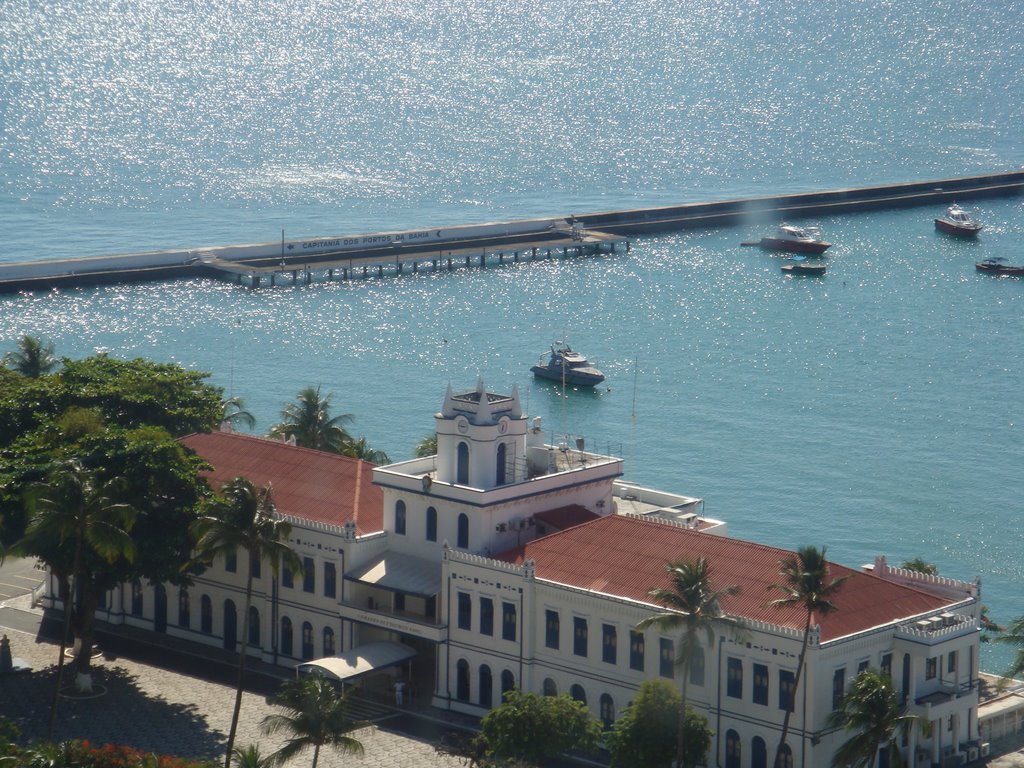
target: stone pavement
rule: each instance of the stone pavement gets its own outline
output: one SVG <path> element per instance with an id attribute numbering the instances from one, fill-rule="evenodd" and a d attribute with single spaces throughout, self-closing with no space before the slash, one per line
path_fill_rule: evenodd
<path id="1" fill-rule="evenodd" d="M 118 743 L 166 755 L 222 759 L 234 703 L 234 687 L 129 658 L 108 656 L 96 659 L 94 681 L 100 694 L 91 699 L 60 698 L 55 739 L 85 738 L 97 744 Z M 353 712 L 354 718 L 369 718 L 377 726 L 354 734 L 364 744 L 364 756 L 356 757 L 323 750 L 319 762 L 325 768 L 360 766 L 366 768 L 451 767 L 464 765 L 462 761 L 436 753 L 434 745 L 447 729 L 444 721 L 412 723 L 412 730 L 424 733 L 419 738 L 398 733 L 388 725 L 417 718 L 378 704 Z M 27 742 L 45 737 L 56 672 L 57 646 L 28 633 L 6 628 L 14 656 L 25 659 L 33 668 L 30 672 L 0 677 L 0 715 L 17 722 Z M 276 710 L 262 694 L 246 692 L 243 696 L 236 746 L 258 745 L 265 756 L 283 744 L 284 736 L 268 737 L 259 730 L 263 717 Z"/>

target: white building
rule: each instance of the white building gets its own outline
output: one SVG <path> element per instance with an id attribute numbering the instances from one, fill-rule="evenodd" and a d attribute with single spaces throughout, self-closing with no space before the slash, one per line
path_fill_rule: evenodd
<path id="1" fill-rule="evenodd" d="M 482 716 L 512 686 L 539 693 L 571 693 L 607 723 L 617 718 L 646 677 L 676 678 L 674 636 L 634 627 L 660 608 L 648 598 L 651 588 L 669 586 L 663 566 L 672 559 L 706 557 L 715 587 L 740 586 L 739 594 L 722 600 L 723 609 L 746 625 L 742 637 L 720 632 L 691 675 L 688 698 L 708 719 L 715 736 L 708 764 L 740 768 L 771 765 L 793 683 L 806 615 L 799 610 L 768 607 L 786 550 L 728 538 L 725 524 L 701 517 L 701 500 L 633 486 L 622 481 L 623 460 L 587 451 L 581 442 L 545 438 L 539 419 L 528 420 L 517 396 L 488 393 L 482 382 L 472 392 L 448 393 L 436 418 L 437 455 L 381 467 L 230 432 L 185 437 L 182 442 L 210 461 L 214 486 L 242 474 L 258 484 L 272 483 L 277 510 L 293 524 L 292 545 L 307 565 L 302 579 L 257 566 L 257 594 L 246 626 L 255 656 L 273 664 L 318 666 L 344 679 L 405 662 L 420 696 L 431 691 L 434 705 Z M 887 669 L 910 711 L 932 722 L 931 736 L 914 735 L 902 746 L 913 767 L 956 765 L 980 754 L 977 720 L 980 586 L 891 568 L 881 559 L 860 571 L 833 564 L 832 575 L 849 577 L 836 598 L 837 612 L 816 619 L 787 738 L 794 766 L 825 766 L 846 735 L 829 730 L 825 721 L 850 680 L 863 668 Z M 177 612 L 168 607 L 167 590 L 134 585 L 112 595 L 102 618 L 235 649 L 238 639 L 247 563 L 218 562 L 176 597 Z"/>

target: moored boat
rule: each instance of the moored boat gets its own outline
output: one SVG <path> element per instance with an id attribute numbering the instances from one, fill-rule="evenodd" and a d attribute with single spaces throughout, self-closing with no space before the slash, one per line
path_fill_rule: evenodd
<path id="1" fill-rule="evenodd" d="M 812 255 L 820 255 L 832 245 L 821 239 L 820 231 L 814 227 L 800 227 L 783 223 L 778 227 L 774 236 L 764 237 L 755 244 L 764 249 Z"/>
<path id="2" fill-rule="evenodd" d="M 1008 265 L 1003 257 L 994 257 L 976 263 L 976 270 L 995 274 L 1024 276 L 1024 265 L 1020 266 Z"/>
<path id="3" fill-rule="evenodd" d="M 822 276 L 826 273 L 826 265 L 816 261 L 812 263 L 801 258 L 788 260 L 781 267 L 782 271 L 792 274 Z"/>
<path id="4" fill-rule="evenodd" d="M 940 231 L 949 234 L 968 237 L 976 235 L 984 226 L 969 216 L 966 211 L 957 204 L 953 204 L 947 210 L 945 215 L 934 219 L 935 228 Z"/>
<path id="5" fill-rule="evenodd" d="M 575 386 L 592 387 L 604 381 L 605 377 L 602 372 L 588 362 L 585 356 L 571 349 L 568 344 L 558 342 L 551 346 L 550 354 L 546 358 L 542 356 L 539 362 L 530 368 L 535 376 Z"/>

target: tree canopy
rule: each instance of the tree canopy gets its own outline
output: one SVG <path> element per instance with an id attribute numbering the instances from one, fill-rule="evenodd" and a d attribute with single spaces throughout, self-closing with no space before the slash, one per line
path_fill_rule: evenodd
<path id="1" fill-rule="evenodd" d="M 613 726 L 606 739 L 613 768 L 670 768 L 677 756 L 677 729 L 683 702 L 679 691 L 666 680 L 654 678 L 643 681 L 633 700 Z M 704 763 L 713 735 L 706 718 L 687 708 L 685 720 L 685 735 L 682 768 L 693 768 Z"/>
<path id="2" fill-rule="evenodd" d="M 488 755 L 498 758 L 512 758 L 537 763 L 569 751 L 592 752 L 597 748 L 601 733 L 600 723 L 591 717 L 586 705 L 565 694 L 554 696 L 543 696 L 514 689 L 507 692 L 503 703 L 488 713 L 482 720 L 480 738 Z"/>

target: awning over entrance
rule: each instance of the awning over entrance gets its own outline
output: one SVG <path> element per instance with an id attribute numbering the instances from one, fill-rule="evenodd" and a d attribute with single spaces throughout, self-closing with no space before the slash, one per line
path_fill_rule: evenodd
<path id="1" fill-rule="evenodd" d="M 345 575 L 345 579 L 371 585 L 392 591 L 423 597 L 430 597 L 439 593 L 441 588 L 441 565 L 437 562 L 394 552 L 389 552 L 379 559 L 360 569 L 355 569 Z"/>
<path id="2" fill-rule="evenodd" d="M 410 647 L 397 642 L 378 642 L 361 646 L 339 655 L 302 663 L 296 666 L 297 673 L 318 673 L 343 682 L 348 682 L 356 678 L 374 671 L 397 665 L 416 655 L 416 651 Z"/>

